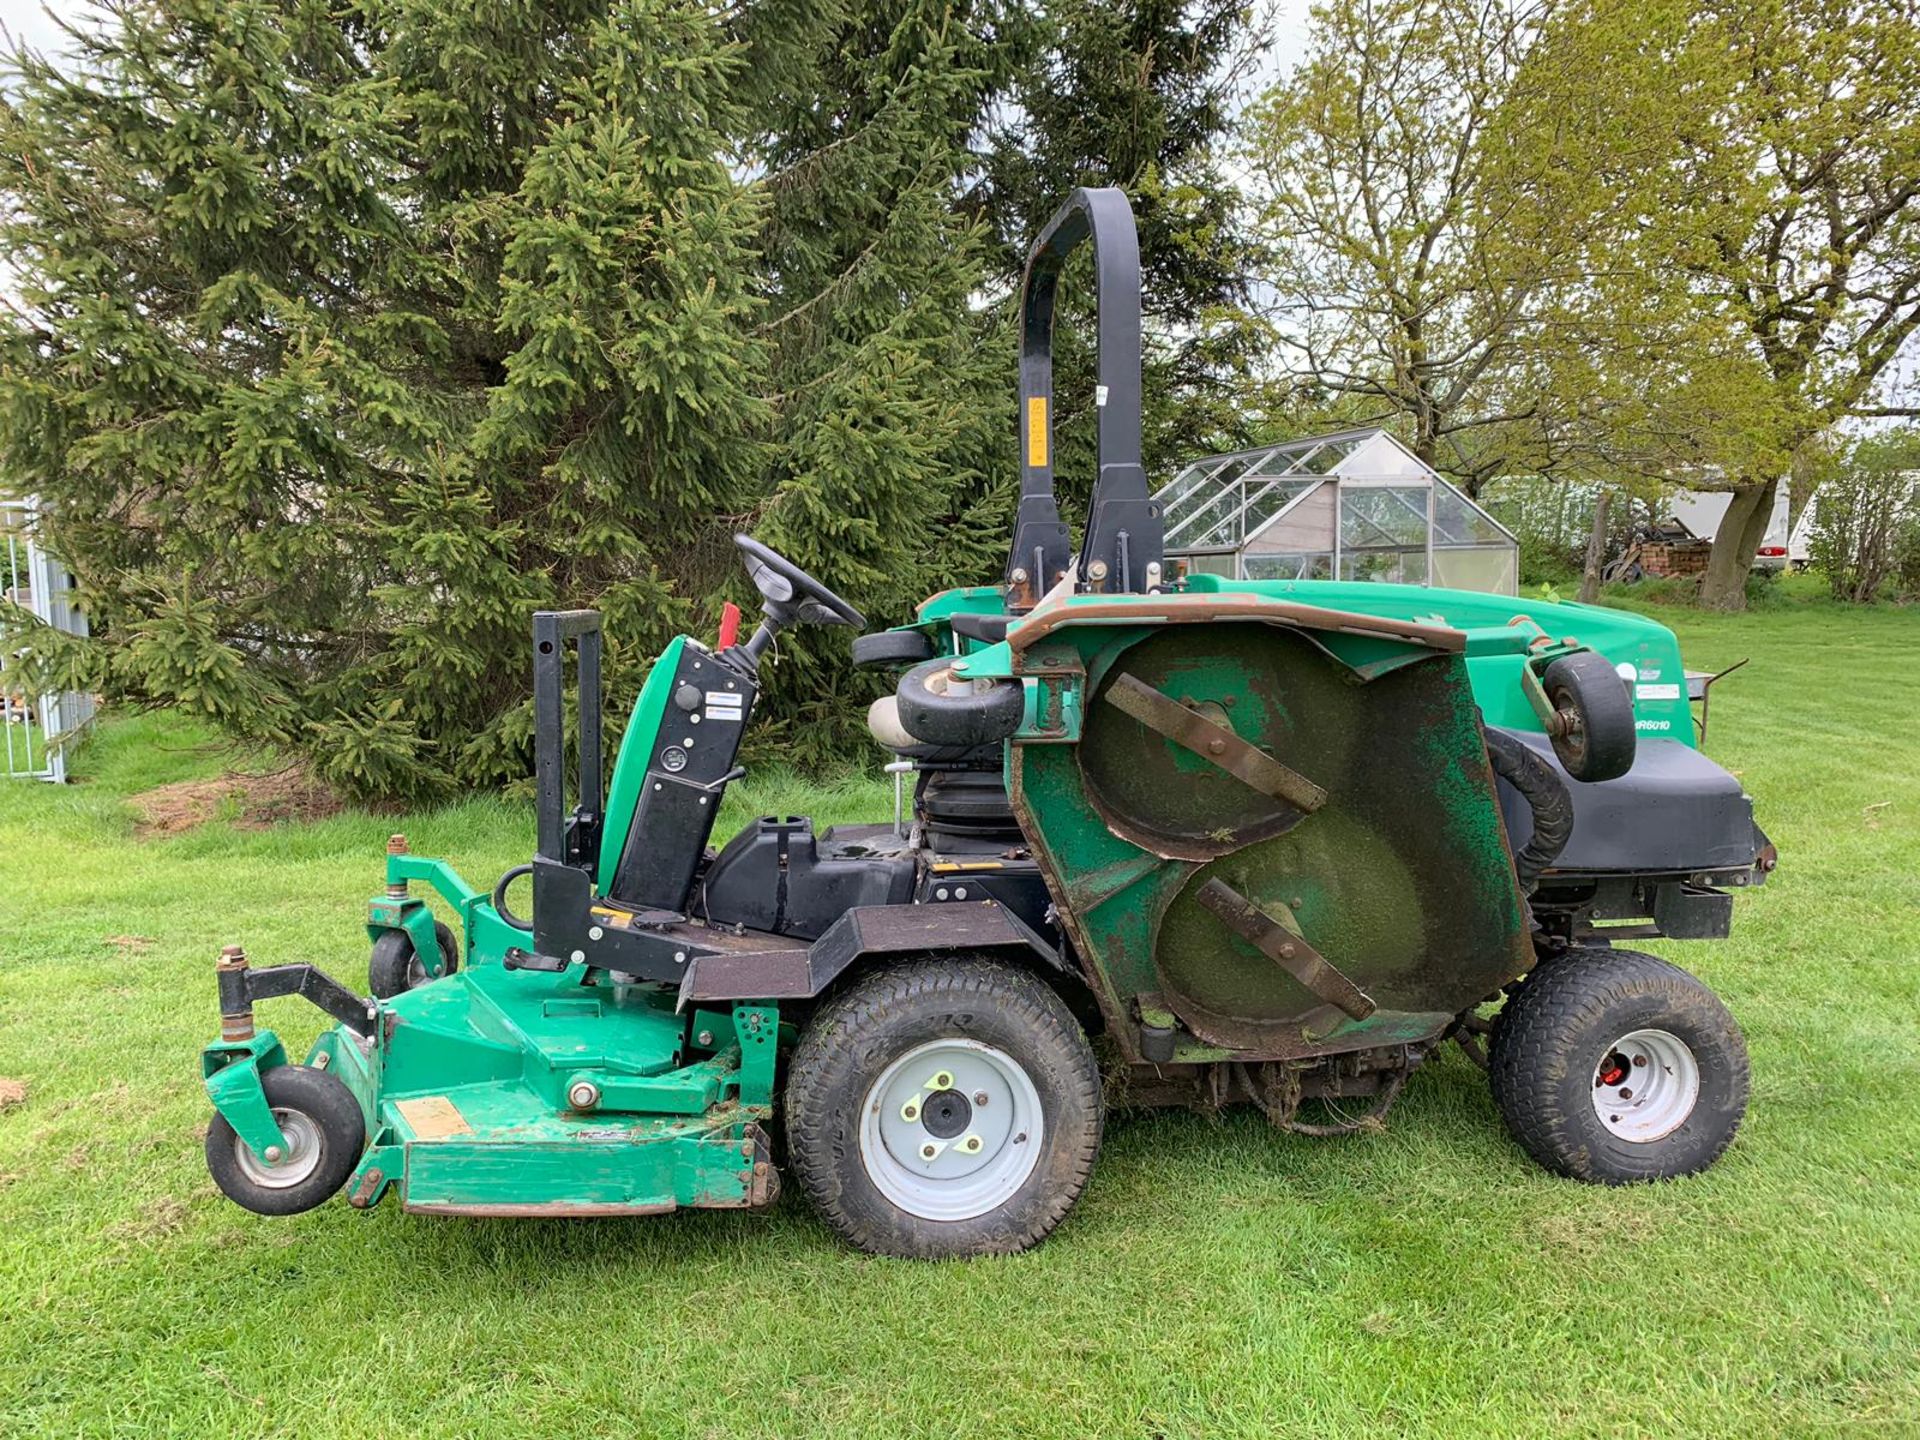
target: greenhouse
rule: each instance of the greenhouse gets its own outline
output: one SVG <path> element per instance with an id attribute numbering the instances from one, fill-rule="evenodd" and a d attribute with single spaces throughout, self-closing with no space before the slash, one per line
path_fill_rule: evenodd
<path id="1" fill-rule="evenodd" d="M 1184 563 L 1186 570 L 1243 579 L 1339 579 L 1385 581 L 1517 594 L 1518 546 L 1514 535 L 1382 429 L 1344 432 L 1206 458 L 1188 466 L 1155 496 L 1163 504 L 1167 557 Z"/>

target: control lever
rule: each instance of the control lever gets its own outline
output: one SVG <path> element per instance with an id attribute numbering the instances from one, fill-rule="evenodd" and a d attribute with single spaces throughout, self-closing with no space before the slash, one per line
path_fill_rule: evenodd
<path id="1" fill-rule="evenodd" d="M 689 787 L 705 793 L 714 793 L 734 781 L 744 778 L 748 772 L 744 765 L 736 765 L 726 773 L 712 781 L 705 784 L 692 785 Z"/>

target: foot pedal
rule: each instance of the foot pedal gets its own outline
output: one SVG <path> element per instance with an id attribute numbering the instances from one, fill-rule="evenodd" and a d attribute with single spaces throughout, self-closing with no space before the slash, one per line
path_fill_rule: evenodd
<path id="1" fill-rule="evenodd" d="M 572 962 L 560 957 L 536 954 L 517 947 L 509 947 L 502 957 L 502 967 L 509 970 L 524 970 L 551 973 L 564 972 Z"/>

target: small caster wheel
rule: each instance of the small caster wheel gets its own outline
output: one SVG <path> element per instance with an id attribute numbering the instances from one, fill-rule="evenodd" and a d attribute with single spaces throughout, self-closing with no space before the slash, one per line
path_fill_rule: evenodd
<path id="1" fill-rule="evenodd" d="M 369 967 L 369 986 L 372 996 L 381 999 L 391 998 L 428 982 L 430 978 L 415 951 L 410 935 L 404 930 L 395 929 L 384 932 L 373 944 Z M 458 949 L 450 927 L 436 921 L 435 932 L 441 955 L 441 976 L 451 974 L 458 967 Z"/>
<path id="2" fill-rule="evenodd" d="M 1568 721 L 1565 733 L 1551 737 L 1552 749 L 1570 776 L 1591 784 L 1618 778 L 1632 768 L 1637 746 L 1633 699 L 1625 681 L 1597 652 L 1583 651 L 1560 657 L 1547 666 L 1541 685 L 1552 707 Z"/>
<path id="3" fill-rule="evenodd" d="M 365 1149 L 365 1121 L 358 1100 L 339 1077 L 309 1067 L 288 1065 L 267 1070 L 261 1075 L 262 1090 L 288 1143 L 287 1154 L 269 1159 L 253 1152 L 223 1116 L 215 1114 L 204 1143 L 208 1168 L 217 1186 L 229 1199 L 255 1214 L 278 1216 L 298 1214 L 318 1206 L 344 1186 Z"/>
<path id="4" fill-rule="evenodd" d="M 1017 731 L 1025 714 L 1025 691 L 1019 680 L 970 681 L 954 672 L 955 656 L 931 659 L 907 671 L 896 687 L 899 722 L 908 734 L 925 744 L 969 747 L 999 743 Z"/>

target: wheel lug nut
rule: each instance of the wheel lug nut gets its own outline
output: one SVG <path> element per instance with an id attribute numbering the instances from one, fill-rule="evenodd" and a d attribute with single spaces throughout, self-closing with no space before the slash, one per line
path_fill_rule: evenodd
<path id="1" fill-rule="evenodd" d="M 1644 1067 L 1647 1063 L 1647 1058 L 1643 1055 L 1635 1055 L 1632 1062 L 1636 1066 Z"/>
<path id="2" fill-rule="evenodd" d="M 1619 1092 L 1621 1098 L 1624 1100 L 1632 1098 L 1632 1092 L 1630 1088 L 1622 1087 Z"/>
<path id="3" fill-rule="evenodd" d="M 988 1105 L 989 1101 L 988 1093 L 984 1091 L 978 1091 L 974 1097 L 974 1104 L 980 1107 L 984 1107 Z"/>
<path id="4" fill-rule="evenodd" d="M 922 1152 L 923 1157 L 930 1160 L 936 1156 L 937 1152 L 935 1145 L 930 1144 L 923 1147 Z"/>

